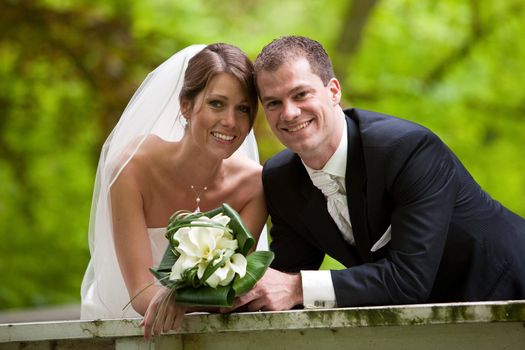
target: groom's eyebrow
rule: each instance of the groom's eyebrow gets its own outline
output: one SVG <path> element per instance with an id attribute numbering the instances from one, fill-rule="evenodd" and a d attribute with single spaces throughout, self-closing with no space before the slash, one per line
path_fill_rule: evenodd
<path id="1" fill-rule="evenodd" d="M 290 90 L 289 93 L 291 95 L 293 95 L 299 92 L 306 90 L 310 90 L 312 88 L 308 85 L 304 84 L 300 85 L 299 85 Z"/>
<path id="2" fill-rule="evenodd" d="M 274 100 L 278 98 L 271 96 L 261 96 L 261 102 L 263 102 L 263 103 L 268 101 L 270 100 Z"/>
<path id="3" fill-rule="evenodd" d="M 302 84 L 297 86 L 286 92 L 286 96 L 293 95 L 301 91 L 308 90 L 312 88 L 308 85 L 306 84 Z M 269 95 L 271 96 L 261 96 L 261 102 L 266 102 L 270 100 L 280 100 L 280 98 L 273 96 Z"/>

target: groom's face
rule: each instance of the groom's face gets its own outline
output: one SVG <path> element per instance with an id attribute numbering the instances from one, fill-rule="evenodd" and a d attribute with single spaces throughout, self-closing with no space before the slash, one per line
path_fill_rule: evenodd
<path id="1" fill-rule="evenodd" d="M 275 70 L 270 71 L 264 70 L 258 73 L 257 82 L 261 100 L 267 119 L 272 130 L 282 143 L 300 156 L 303 160 L 314 159 L 323 159 L 328 160 L 338 146 L 341 132 L 334 118 L 341 117 L 335 112 L 340 100 L 340 89 L 338 81 L 334 78 L 325 86 L 320 77 L 312 72 L 309 63 L 305 58 L 291 58 L 290 62 L 284 63 Z"/>

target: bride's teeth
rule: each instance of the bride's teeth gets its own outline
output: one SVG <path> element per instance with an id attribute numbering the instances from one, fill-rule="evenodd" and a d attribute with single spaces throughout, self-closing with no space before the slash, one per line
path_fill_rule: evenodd
<path id="1" fill-rule="evenodd" d="M 295 132 L 300 130 L 306 127 L 309 123 L 310 122 L 305 122 L 293 128 L 288 129 L 289 132 Z"/>
<path id="2" fill-rule="evenodd" d="M 230 141 L 234 139 L 234 136 L 228 135 L 223 134 L 214 132 L 215 133 L 212 133 L 214 137 L 218 138 L 225 141 Z"/>

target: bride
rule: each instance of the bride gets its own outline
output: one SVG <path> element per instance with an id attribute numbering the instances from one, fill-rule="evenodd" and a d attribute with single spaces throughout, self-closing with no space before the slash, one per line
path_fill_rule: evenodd
<path id="1" fill-rule="evenodd" d="M 180 209 L 208 211 L 226 202 L 239 212 L 244 222 L 256 239 L 263 230 L 257 249 L 267 249 L 266 233 L 263 229 L 267 216 L 261 181 L 261 173 L 254 136 L 251 131 L 257 111 L 257 98 L 252 73 L 252 63 L 239 48 L 226 44 L 213 44 L 208 46 L 198 45 L 190 46 L 174 55 L 150 74 L 135 94 L 125 110 L 119 122 L 104 144 L 97 171 L 89 231 L 91 258 L 81 288 L 82 303 L 81 319 L 137 317 L 156 307 L 156 303 L 164 291 L 158 284 L 144 289 L 155 281 L 148 268 L 158 265 L 167 245 L 164 235 L 166 225 L 171 214 Z M 182 317 L 185 309 L 174 305 L 163 325 L 168 328 Z M 131 299 L 131 307 L 124 308 Z"/>

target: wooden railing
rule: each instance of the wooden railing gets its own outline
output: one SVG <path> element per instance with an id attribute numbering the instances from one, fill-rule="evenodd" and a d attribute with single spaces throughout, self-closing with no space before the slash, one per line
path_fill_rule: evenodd
<path id="1" fill-rule="evenodd" d="M 142 337 L 142 329 L 138 327 L 139 319 L 46 322 L 7 324 L 0 324 L 0 349 L 72 349 L 76 350 L 91 349 L 211 349 L 215 350 L 254 349 L 451 349 L 525 349 L 525 301 L 458 303 L 349 308 L 317 310 L 297 310 L 282 312 L 266 312 L 222 314 L 188 314 L 181 329 L 161 336 L 151 343 L 145 342 Z"/>

